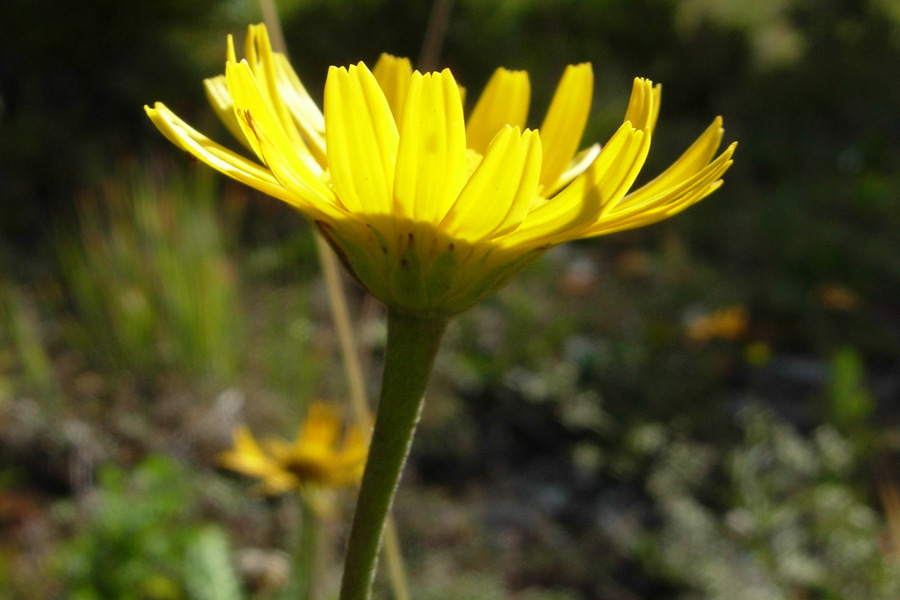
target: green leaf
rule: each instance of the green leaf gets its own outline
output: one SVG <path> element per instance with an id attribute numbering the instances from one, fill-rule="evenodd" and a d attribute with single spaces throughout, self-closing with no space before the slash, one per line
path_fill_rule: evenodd
<path id="1" fill-rule="evenodd" d="M 223 530 L 213 525 L 201 530 L 190 543 L 187 551 L 185 580 L 190 600 L 241 600 L 242 596 L 238 579 L 231 561 L 229 542 Z"/>

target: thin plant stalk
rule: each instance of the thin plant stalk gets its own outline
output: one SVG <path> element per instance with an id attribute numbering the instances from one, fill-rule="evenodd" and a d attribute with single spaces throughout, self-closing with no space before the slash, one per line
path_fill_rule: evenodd
<path id="1" fill-rule="evenodd" d="M 359 360 L 355 338 L 344 291 L 340 277 L 340 269 L 333 251 L 321 235 L 316 231 L 315 236 L 317 252 L 326 286 L 328 297 L 348 385 L 350 401 L 355 420 L 363 431 L 369 431 L 372 425 L 372 416 L 367 403 L 361 365 Z"/>
<path id="2" fill-rule="evenodd" d="M 372 428 L 373 419 L 367 403 L 364 381 L 345 293 L 341 282 L 339 265 L 333 251 L 321 235 L 317 231 L 314 235 L 316 242 L 317 253 L 325 282 L 333 320 L 338 339 L 349 390 L 350 401 L 354 414 L 354 418 L 361 430 L 368 431 Z M 385 550 L 390 582 L 396 600 L 409 600 L 408 584 L 396 524 L 392 517 L 388 516 L 386 527 L 386 537 Z M 276 6 L 272 0 L 259 0 L 264 20 L 270 32 L 273 48 L 287 56 L 287 49 Z"/>
<path id="3" fill-rule="evenodd" d="M 442 46 L 446 36 L 453 4 L 453 0 L 435 0 L 432 6 L 418 62 L 418 66 L 421 71 L 430 71 L 437 69 Z"/>
<path id="4" fill-rule="evenodd" d="M 388 334 L 382 386 L 374 430 L 349 538 L 340 596 L 340 600 L 365 600 L 369 598 L 386 521 L 417 426 L 431 369 L 447 322 L 446 317 L 426 318 L 388 311 Z"/>
<path id="5" fill-rule="evenodd" d="M 319 565 L 320 539 L 321 522 L 319 518 L 312 509 L 308 501 L 301 495 L 300 499 L 301 511 L 301 522 L 299 531 L 295 532 L 295 538 L 291 543 L 291 577 L 287 592 L 281 596 L 282 600 L 316 600 L 316 570 Z"/>

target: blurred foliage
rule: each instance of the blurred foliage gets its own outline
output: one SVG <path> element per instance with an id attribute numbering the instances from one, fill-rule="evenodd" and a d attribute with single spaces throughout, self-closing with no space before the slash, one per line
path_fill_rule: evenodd
<path id="1" fill-rule="evenodd" d="M 13 373 L 20 373 L 24 387 L 22 391 L 34 393 L 52 403 L 59 399 L 58 382 L 45 346 L 38 318 L 32 306 L 24 301 L 22 293 L 19 289 L 0 283 L 0 358 L 0 399 L 14 391 L 13 389 L 6 389 L 4 372 Z"/>
<path id="2" fill-rule="evenodd" d="M 298 286 L 281 288 L 260 301 L 256 316 L 262 321 L 258 338 L 260 343 L 251 366 L 260 372 L 267 386 L 294 398 L 309 398 L 314 397 L 316 376 L 324 367 L 322 357 L 311 349 L 316 326 L 310 320 L 306 288 Z"/>
<path id="3" fill-rule="evenodd" d="M 867 420 L 871 417 L 875 407 L 875 399 L 866 386 L 864 366 L 860 355 L 851 348 L 843 348 L 836 351 L 831 361 L 827 393 L 829 421 L 844 431 L 858 431 L 868 429 Z"/>
<path id="4" fill-rule="evenodd" d="M 87 509 L 67 501 L 56 506 L 57 517 L 74 525 L 75 535 L 58 550 L 57 559 L 67 597 L 76 600 L 98 600 L 112 598 L 127 600 L 229 600 L 239 598 L 236 578 L 228 557 L 228 543 L 221 530 L 211 525 L 199 524 L 199 496 L 186 469 L 166 457 L 151 456 L 128 473 L 113 465 L 100 470 L 97 488 Z"/>
<path id="5" fill-rule="evenodd" d="M 242 596 L 237 575 L 232 564 L 230 546 L 227 536 L 221 528 L 208 526 L 198 532 L 188 548 L 184 569 L 186 587 L 192 600 L 241 600 Z"/>
<path id="6" fill-rule="evenodd" d="M 884 522 L 871 507 L 864 488 L 857 486 L 860 466 L 852 444 L 831 426 L 821 426 L 807 438 L 767 411 L 749 407 L 741 416 L 745 442 L 725 455 L 708 445 L 663 435 L 646 488 L 660 511 L 661 523 L 657 529 L 648 531 L 638 547 L 649 567 L 689 588 L 677 598 L 786 600 L 800 596 L 835 600 L 849 598 L 894 599 L 900 594 L 900 577 L 894 559 L 883 552 Z"/>
<path id="7" fill-rule="evenodd" d="M 238 300 L 235 267 L 227 252 L 235 241 L 227 238 L 228 227 L 223 227 L 217 185 L 208 170 L 181 176 L 169 168 L 158 174 L 133 169 L 105 182 L 98 197 L 83 196 L 78 203 L 79 233 L 77 240 L 61 236 L 59 258 L 67 289 L 78 315 L 67 332 L 74 346 L 87 355 L 97 357 L 113 368 L 153 376 L 161 367 L 180 368 L 200 374 L 232 375 L 235 371 L 239 345 L 243 332 L 237 304 Z"/>

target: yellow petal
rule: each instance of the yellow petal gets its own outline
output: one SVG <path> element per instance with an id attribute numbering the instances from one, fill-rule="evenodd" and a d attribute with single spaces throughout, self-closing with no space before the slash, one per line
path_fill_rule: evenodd
<path id="1" fill-rule="evenodd" d="M 418 223 L 439 224 L 457 197 L 465 182 L 466 168 L 466 143 L 464 123 L 458 88 L 448 69 L 440 73 L 430 73 L 423 76 L 417 72 L 412 76 L 403 113 L 394 185 L 394 213 L 400 217 L 407 217 Z"/>
<path id="2" fill-rule="evenodd" d="M 334 444 L 340 431 L 340 416 L 334 408 L 322 402 L 315 402 L 308 409 L 306 419 L 298 431 L 296 443 L 304 442 L 329 447 Z"/>
<path id="3" fill-rule="evenodd" d="M 547 198 L 551 198 L 560 190 L 565 187 L 586 170 L 598 156 L 601 150 L 601 145 L 596 143 L 582 151 L 578 152 L 571 160 L 564 171 L 553 186 L 548 189 L 544 189 L 541 195 Z"/>
<path id="4" fill-rule="evenodd" d="M 262 483 L 259 490 L 268 495 L 282 495 L 292 491 L 300 487 L 300 481 L 291 473 L 278 469 L 267 474 Z"/>
<path id="5" fill-rule="evenodd" d="M 231 133 L 239 142 L 252 151 L 253 149 L 243 132 L 235 114 L 232 100 L 228 91 L 224 74 L 213 78 L 204 79 L 204 87 L 208 101 L 211 105 L 219 118 Z"/>
<path id="6" fill-rule="evenodd" d="M 233 449 L 219 455 L 219 463 L 224 467 L 236 472 L 255 477 L 265 477 L 273 470 L 274 464 L 263 452 L 247 427 L 242 426 L 233 430 Z"/>
<path id="7" fill-rule="evenodd" d="M 664 209 L 649 211 L 642 211 L 627 219 L 602 220 L 595 226 L 584 232 L 583 237 L 595 237 L 601 235 L 606 235 L 640 227 L 644 227 L 669 218 L 690 207 L 721 187 L 724 182 L 720 179 L 702 188 L 696 189 L 691 194 L 683 196 L 678 202 L 670 204 Z"/>
<path id="8" fill-rule="evenodd" d="M 257 25 L 251 25 L 248 26 L 247 34 L 245 38 L 244 58 L 250 66 L 253 72 L 254 76 L 256 76 L 259 69 L 259 58 L 257 52 L 257 48 L 256 39 L 257 29 L 261 27 L 265 30 L 265 25 L 261 24 Z"/>
<path id="9" fill-rule="evenodd" d="M 192 128 L 174 114 L 164 104 L 157 102 L 154 108 L 145 107 L 145 111 L 163 135 L 177 146 L 213 168 L 232 178 L 271 196 L 294 204 L 294 195 L 282 186 L 269 170 L 239 155 L 207 138 Z"/>
<path id="10" fill-rule="evenodd" d="M 326 81 L 324 102 L 325 112 L 327 157 L 333 185 L 339 199 L 349 211 L 367 214 L 391 214 L 395 166 L 399 136 L 390 108 L 375 78 L 362 62 L 348 69 L 331 67 Z"/>
<path id="11" fill-rule="evenodd" d="M 658 84 L 652 88 L 652 96 L 653 106 L 650 118 L 649 127 L 651 130 L 655 130 L 661 104 L 661 84 Z"/>
<path id="12" fill-rule="evenodd" d="M 652 197 L 683 180 L 693 176 L 707 165 L 714 155 L 720 144 L 724 132 L 721 117 L 717 117 L 714 121 L 704 132 L 670 167 L 657 177 L 631 194 L 628 199 L 629 203 L 639 202 L 646 198 Z"/>
<path id="13" fill-rule="evenodd" d="M 547 189 L 551 189 L 557 181 L 576 152 L 584 131 L 590 109 L 593 90 L 593 75 L 590 63 L 568 66 L 558 86 L 544 120 L 539 130 L 543 148 L 543 167 L 540 182 Z"/>
<path id="14" fill-rule="evenodd" d="M 373 70 L 373 74 L 382 89 L 393 114 L 396 123 L 402 123 L 402 113 L 407 91 L 412 73 L 412 67 L 409 59 L 404 57 L 396 57 L 384 52 L 379 58 Z"/>
<path id="15" fill-rule="evenodd" d="M 311 154 L 294 120 L 291 112 L 281 95 L 278 84 L 279 76 L 276 60 L 265 24 L 249 25 L 245 44 L 246 48 L 246 58 L 263 100 L 268 104 L 273 116 L 278 120 L 285 134 L 300 155 Z"/>
<path id="16" fill-rule="evenodd" d="M 263 444 L 266 450 L 271 456 L 273 460 L 279 463 L 283 463 L 287 462 L 292 454 L 293 444 L 283 439 L 275 437 L 271 437 L 263 440 Z"/>
<path id="17" fill-rule="evenodd" d="M 310 154 L 297 154 L 295 145 L 291 143 L 281 126 L 281 122 L 271 111 L 269 106 L 265 101 L 245 60 L 238 64 L 230 63 L 226 64 L 226 77 L 239 121 L 248 138 L 255 143 L 260 155 L 283 185 L 301 196 L 305 201 L 314 203 L 320 201 L 331 202 L 332 194 L 319 177 L 320 168 Z"/>
<path id="18" fill-rule="evenodd" d="M 238 426 L 233 432 L 233 442 L 235 451 L 241 454 L 256 456 L 263 456 L 262 452 L 251 432 L 246 426 Z"/>
<path id="19" fill-rule="evenodd" d="M 237 62 L 234 44 L 234 40 L 232 35 L 228 33 L 227 38 L 226 62 Z"/>
<path id="20" fill-rule="evenodd" d="M 275 53 L 274 57 L 275 69 L 279 94 L 288 109 L 308 146 L 313 155 L 322 168 L 326 168 L 325 131 L 325 124 L 322 112 L 307 91 L 287 59 L 283 54 Z"/>
<path id="21" fill-rule="evenodd" d="M 498 67 L 487 84 L 469 118 L 466 128 L 467 146 L 483 155 L 490 142 L 500 129 L 506 125 L 524 128 L 527 117 L 530 98 L 530 84 L 526 71 L 512 71 Z"/>
<path id="22" fill-rule="evenodd" d="M 643 78 L 636 78 L 633 82 L 633 87 L 625 117 L 625 121 L 629 122 L 637 129 L 650 131 L 658 113 L 658 103 L 659 91 L 655 90 L 651 81 Z"/>
<path id="23" fill-rule="evenodd" d="M 575 237 L 582 231 L 595 223 L 604 208 L 618 201 L 636 176 L 647 153 L 649 142 L 644 132 L 635 130 L 628 122 L 620 127 L 588 169 L 569 186 L 554 198 L 529 212 L 521 227 L 501 240 L 504 246 L 521 246 L 525 248 L 558 243 Z"/>
<path id="24" fill-rule="evenodd" d="M 303 165 L 305 170 L 318 177 L 322 172 L 320 167 L 302 141 L 298 142 L 290 136 L 284 126 L 284 122 L 272 109 L 272 105 L 266 101 L 265 96 L 245 59 L 239 63 L 226 63 L 226 80 L 239 124 L 256 151 L 260 155 L 260 150 L 254 139 L 254 132 L 250 129 L 246 119 L 241 117 L 241 113 L 250 113 L 254 121 L 260 123 L 282 155 L 299 165 Z"/>
<path id="25" fill-rule="evenodd" d="M 669 211 L 671 206 L 682 202 L 684 198 L 714 183 L 729 168 L 732 163 L 731 159 L 736 145 L 732 144 L 719 157 L 693 176 L 680 182 L 652 197 L 646 198 L 639 202 L 632 202 L 629 195 L 607 215 L 610 220 L 637 217 L 643 214 L 655 211 Z"/>
<path id="26" fill-rule="evenodd" d="M 642 203 L 619 208 L 602 217 L 597 224 L 588 229 L 586 237 L 603 235 L 654 223 L 674 215 L 699 201 L 720 187 L 722 183 L 720 178 L 733 162 L 731 158 L 737 144 L 732 144 L 718 158 L 692 177 L 677 184 L 652 198 L 645 199 Z"/>
<path id="27" fill-rule="evenodd" d="M 333 193 L 322 180 L 313 174 L 302 160 L 285 148 L 286 140 L 278 135 L 272 136 L 262 122 L 256 121 L 254 115 L 249 111 L 241 111 L 239 116 L 251 132 L 260 148 L 260 152 L 276 178 L 292 195 L 290 202 L 304 213 L 307 218 L 314 220 L 329 220 L 340 219 L 345 220 L 349 217 L 352 223 L 353 217 L 337 201 Z"/>
<path id="28" fill-rule="evenodd" d="M 348 431 L 343 440 L 338 458 L 339 462 L 346 468 L 350 469 L 354 469 L 366 460 L 368 452 L 368 441 L 358 427 L 352 427 Z"/>
<path id="29" fill-rule="evenodd" d="M 476 242 L 494 234 L 501 235 L 515 229 L 523 220 L 536 193 L 541 163 L 541 149 L 539 136 L 533 131 L 526 131 L 523 136 L 517 128 L 506 126 L 494 138 L 484 156 L 440 226 L 450 237 Z"/>
<path id="30" fill-rule="evenodd" d="M 635 130 L 635 142 L 627 152 L 623 152 L 617 161 L 617 176 L 607 178 L 605 182 L 606 188 L 604 195 L 604 206 L 601 212 L 603 214 L 615 209 L 631 187 L 638 175 L 644 163 L 649 152 L 651 138 L 648 131 Z"/>

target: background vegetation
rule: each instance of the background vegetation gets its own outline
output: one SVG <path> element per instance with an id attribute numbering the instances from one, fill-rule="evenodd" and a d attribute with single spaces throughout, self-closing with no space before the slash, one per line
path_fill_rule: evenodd
<path id="1" fill-rule="evenodd" d="M 682 216 L 649 228 L 557 248 L 506 289 L 457 321 L 448 333 L 396 510 L 415 598 L 613 599 L 896 599 L 900 594 L 900 502 L 895 499 L 900 421 L 900 79 L 900 11 L 892 0 L 551 0 L 458 0 L 453 4 L 441 59 L 470 91 L 478 91 L 498 64 L 530 71 L 535 126 L 566 63 L 592 61 L 597 83 L 586 140 L 605 140 L 622 118 L 632 76 L 646 76 L 664 84 L 662 112 L 646 174 L 661 171 L 719 113 L 740 147 L 723 189 Z M 275 598 L 286 581 L 285 524 L 298 516 L 291 500 L 264 500 L 215 465 L 235 426 L 246 422 L 258 433 L 291 435 L 310 399 L 347 397 L 309 229 L 287 206 L 231 183 L 178 154 L 143 115 L 141 105 L 161 100 L 220 141 L 228 136 L 204 102 L 201 79 L 222 72 L 225 36 L 260 20 L 256 3 L 242 1 L 41 3 L 7 0 L 0 31 L 0 599 L 72 598 L 201 599 Z M 313 95 L 320 94 L 328 65 L 375 60 L 381 51 L 418 57 L 431 3 L 393 0 L 285 0 L 278 3 L 293 63 Z M 375 387 L 384 335 L 381 308 L 351 285 L 350 293 L 369 381 Z M 343 521 L 331 525 L 333 553 L 339 553 Z M 325 570 L 325 591 L 338 567 L 334 559 Z"/>

